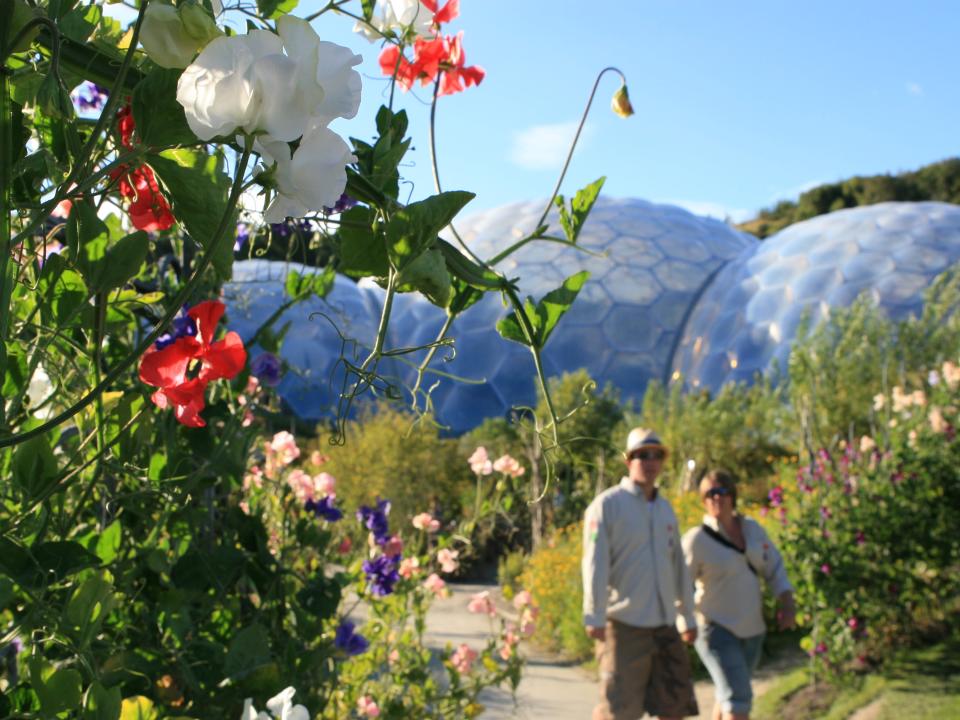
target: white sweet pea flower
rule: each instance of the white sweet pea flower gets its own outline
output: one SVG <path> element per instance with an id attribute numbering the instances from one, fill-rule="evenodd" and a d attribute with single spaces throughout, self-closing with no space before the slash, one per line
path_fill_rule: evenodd
<path id="1" fill-rule="evenodd" d="M 433 19 L 433 12 L 424 6 L 420 0 L 378 0 L 374 13 L 369 24 L 362 22 L 357 22 L 354 31 L 363 34 L 368 41 L 373 42 L 381 40 L 384 34 L 389 31 L 402 35 L 408 27 L 414 34 L 423 36 L 430 35 Z"/>
<path id="2" fill-rule="evenodd" d="M 304 705 L 293 705 L 292 699 L 296 691 L 292 686 L 286 688 L 267 702 L 267 707 L 271 714 L 262 711 L 258 713 L 253 706 L 252 699 L 248 698 L 244 701 L 244 707 L 242 713 L 241 720 L 271 720 L 271 716 L 277 720 L 310 720 L 310 714 Z"/>
<path id="3" fill-rule="evenodd" d="M 253 30 L 246 35 L 219 38 L 210 43 L 181 76 L 178 85 L 177 100 L 183 106 L 190 129 L 202 140 L 232 134 L 239 129 L 249 133 L 264 132 L 274 140 L 293 141 L 300 137 L 315 118 L 353 117 L 360 105 L 360 76 L 352 69 L 362 58 L 332 43 L 323 43 L 306 21 L 285 15 L 277 21 L 278 35 L 265 30 Z"/>
<path id="4" fill-rule="evenodd" d="M 346 183 L 346 165 L 357 160 L 343 139 L 317 120 L 304 134 L 296 151 L 291 157 L 290 146 L 285 142 L 280 142 L 267 138 L 259 138 L 255 147 L 267 163 L 276 163 L 276 178 L 278 193 L 264 215 L 264 221 L 271 223 L 281 223 L 288 217 L 302 217 L 310 212 L 334 206 L 344 190 Z"/>
<path id="5" fill-rule="evenodd" d="M 202 48 L 211 40 L 221 34 L 214 21 L 204 9 L 195 3 L 187 2 L 176 8 L 171 5 L 156 3 L 151 3 L 146 10 L 140 34 L 140 42 L 150 59 L 159 66 L 166 68 L 186 68 Z"/>

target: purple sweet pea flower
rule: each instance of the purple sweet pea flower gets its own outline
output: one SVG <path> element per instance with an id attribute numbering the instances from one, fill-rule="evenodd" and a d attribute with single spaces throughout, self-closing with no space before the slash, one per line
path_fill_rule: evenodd
<path id="1" fill-rule="evenodd" d="M 351 208 L 357 205 L 357 200 L 344 193 L 340 197 L 336 202 L 333 207 L 323 207 L 323 214 L 337 214 L 342 213 Z"/>
<path id="2" fill-rule="evenodd" d="M 250 227 L 245 223 L 239 223 L 236 227 L 236 236 L 234 246 L 234 252 L 240 252 L 249 240 L 250 236 Z"/>
<path id="3" fill-rule="evenodd" d="M 305 510 L 315 513 L 316 516 L 330 522 L 335 522 L 340 520 L 343 516 L 342 511 L 334 506 L 335 497 L 328 495 L 317 501 L 311 500 L 306 501 L 305 506 Z"/>
<path id="4" fill-rule="evenodd" d="M 98 111 L 102 109 L 106 103 L 109 97 L 107 89 L 88 81 L 84 81 L 75 93 L 74 100 L 78 107 L 82 111 Z"/>
<path id="5" fill-rule="evenodd" d="M 362 567 L 371 586 L 372 593 L 376 596 L 382 597 L 392 593 L 395 585 L 399 580 L 398 568 L 401 556 L 390 557 L 383 554 L 372 560 L 364 560 Z"/>
<path id="6" fill-rule="evenodd" d="M 344 620 L 337 629 L 334 642 L 335 647 L 345 652 L 350 656 L 355 656 L 361 654 L 367 650 L 369 646 L 369 641 L 360 634 L 355 632 L 355 626 L 351 621 Z"/>
<path id="7" fill-rule="evenodd" d="M 387 517 L 391 506 L 389 501 L 378 499 L 376 508 L 371 508 L 365 505 L 360 507 L 356 514 L 357 519 L 363 523 L 373 534 L 377 544 L 382 545 L 389 540 L 389 530 Z"/>
<path id="8" fill-rule="evenodd" d="M 172 322 L 170 331 L 160 336 L 155 343 L 156 350 L 160 350 L 166 347 L 182 337 L 188 336 L 192 337 L 197 335 L 197 328 L 194 320 L 187 313 L 187 306 L 184 306 L 175 317 Z"/>
<path id="9" fill-rule="evenodd" d="M 265 352 L 260 354 L 251 362 L 250 369 L 252 375 L 269 387 L 276 387 L 279 383 L 281 379 L 282 364 L 279 358 L 272 353 Z"/>

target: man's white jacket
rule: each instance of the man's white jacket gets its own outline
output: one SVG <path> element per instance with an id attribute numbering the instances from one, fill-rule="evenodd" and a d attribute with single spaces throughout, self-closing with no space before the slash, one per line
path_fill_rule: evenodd
<path id="1" fill-rule="evenodd" d="M 668 501 L 658 493 L 651 502 L 646 499 L 641 487 L 625 476 L 618 485 L 608 489 L 595 498 L 585 513 L 582 569 L 584 593 L 583 608 L 585 626 L 603 627 L 608 618 L 636 627 L 656 627 L 676 624 L 681 632 L 696 627 L 693 614 L 693 585 L 685 563 L 676 516 Z"/>

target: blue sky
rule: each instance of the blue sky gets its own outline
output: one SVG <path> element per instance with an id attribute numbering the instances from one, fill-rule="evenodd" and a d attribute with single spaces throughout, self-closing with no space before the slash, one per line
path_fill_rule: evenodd
<path id="1" fill-rule="evenodd" d="M 811 0 L 804 3 L 768 0 L 461 0 L 461 16 L 447 28 L 463 32 L 468 64 L 480 64 L 488 73 L 483 85 L 441 100 L 438 112 L 438 148 L 443 189 L 464 189 L 478 193 L 468 209 L 481 210 L 513 201 L 547 197 L 597 72 L 610 64 L 625 72 L 637 115 L 624 121 L 609 112 L 609 98 L 619 84 L 613 75 L 605 77 L 563 189 L 567 195 L 603 174 L 609 177 L 603 194 L 677 203 L 702 213 L 739 220 L 813 185 L 854 175 L 903 171 L 958 154 L 960 99 L 956 84 L 960 68 L 956 44 L 960 3 L 953 1 Z M 380 49 L 350 32 L 353 23 L 342 17 L 324 17 L 315 24 L 322 38 L 348 45 L 364 56 L 364 99 L 359 118 L 334 125 L 341 134 L 370 138 L 376 109 L 386 100 L 387 85 L 376 61 Z M 427 141 L 428 88 L 398 97 L 410 115 L 415 147 L 404 170 L 412 200 L 433 193 Z M 293 14 L 305 17 L 322 6 L 321 0 L 303 0 Z"/>
<path id="2" fill-rule="evenodd" d="M 846 0 L 795 2 L 686 0 L 461 0 L 461 16 L 448 27 L 464 31 L 468 64 L 481 64 L 489 73 L 481 86 L 442 100 L 438 113 L 441 177 L 446 189 L 468 189 L 479 195 L 470 208 L 483 209 L 512 201 L 545 197 L 552 188 L 565 149 L 559 140 L 571 136 L 597 71 L 614 64 L 626 73 L 637 116 L 624 120 L 611 115 L 607 102 L 619 83 L 610 75 L 604 81 L 564 188 L 567 193 L 603 174 L 608 177 L 605 194 L 673 202 L 740 219 L 782 198 L 792 198 L 811 185 L 854 175 L 907 170 L 957 154 L 960 135 L 960 95 L 957 91 L 960 3 L 925 1 L 911 3 Z M 382 99 L 376 48 L 362 40 L 351 44 L 365 56 L 365 96 L 361 117 L 370 118 Z M 425 132 L 416 132 L 415 167 L 405 168 L 416 198 L 432 192 Z M 420 92 L 421 102 L 407 94 L 402 100 L 417 130 L 426 130 L 429 94 Z M 332 41 L 342 34 L 342 19 L 317 26 Z M 350 132 L 372 132 L 368 122 L 353 121 Z M 301 4 L 297 14 L 310 12 L 310 2 Z"/>

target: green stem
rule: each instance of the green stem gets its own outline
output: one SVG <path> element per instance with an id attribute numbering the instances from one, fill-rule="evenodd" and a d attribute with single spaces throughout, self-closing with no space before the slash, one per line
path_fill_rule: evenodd
<path id="1" fill-rule="evenodd" d="M 421 386 L 423 378 L 427 368 L 435 355 L 450 328 L 456 316 L 448 313 L 446 319 L 437 336 L 432 347 L 428 351 L 427 355 L 417 368 L 417 375 L 415 383 L 411 391 L 413 398 L 413 405 L 415 409 L 417 405 L 417 393 Z"/>
<path id="2" fill-rule="evenodd" d="M 12 108 L 9 96 L 8 80 L 11 73 L 4 63 L 0 68 L 0 370 L 6 367 L 5 346 L 9 324 L 9 314 L 8 310 L 13 284 L 10 265 L 11 245 L 11 234 L 10 215 L 11 209 L 10 196 L 13 160 L 12 153 L 13 146 L 12 129 Z M 5 419 L 0 417 L 0 425 Z"/>
<path id="3" fill-rule="evenodd" d="M 85 408 L 132 366 L 167 328 L 184 303 L 189 301 L 202 280 L 203 274 L 212 262 L 219 247 L 227 236 L 232 223 L 233 214 L 240 197 L 245 173 L 252 151 L 253 137 L 247 137 L 246 146 L 237 167 L 237 173 L 228 202 L 228 206 L 206 254 L 197 264 L 192 276 L 173 300 L 162 319 L 131 354 L 121 361 L 85 396 L 55 417 L 31 430 L 6 437 L 0 438 L 0 448 L 16 445 L 37 436 L 41 435 L 63 423 Z"/>
<path id="4" fill-rule="evenodd" d="M 578 141 L 590 110 L 601 79 L 608 72 L 616 72 L 625 84 L 625 77 L 619 69 L 611 66 L 603 69 L 598 74 L 581 117 L 577 130 L 573 139 L 555 187 L 537 224 L 537 228 L 542 227 L 553 205 L 554 200 L 558 195 L 569 166 Z"/>

